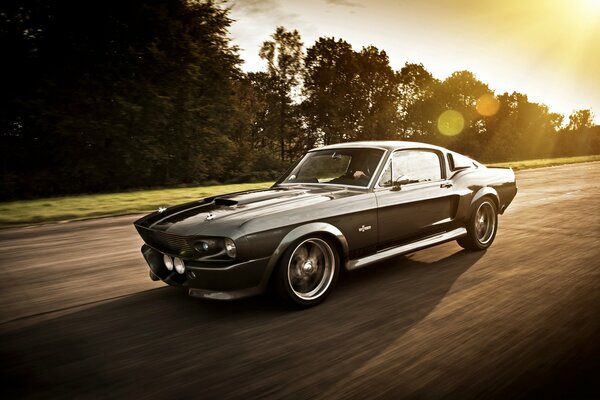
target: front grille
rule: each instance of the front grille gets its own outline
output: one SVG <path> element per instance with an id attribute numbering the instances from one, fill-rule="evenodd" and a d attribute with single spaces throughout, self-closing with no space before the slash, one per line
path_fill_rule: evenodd
<path id="1" fill-rule="evenodd" d="M 179 236 L 162 232 L 156 232 L 156 231 L 152 234 L 156 248 L 168 250 L 171 253 L 183 255 L 189 254 L 189 255 L 193 254 L 193 247 L 187 242 L 186 238 Z"/>
<path id="2" fill-rule="evenodd" d="M 160 231 L 156 231 L 140 227 L 137 228 L 144 241 L 149 245 L 160 251 L 171 254 L 186 257 L 192 257 L 195 252 L 192 245 L 187 237 L 167 233 Z"/>

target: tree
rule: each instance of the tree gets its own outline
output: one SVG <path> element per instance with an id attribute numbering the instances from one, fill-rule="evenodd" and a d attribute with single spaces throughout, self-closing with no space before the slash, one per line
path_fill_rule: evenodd
<path id="1" fill-rule="evenodd" d="M 234 112 L 230 118 L 232 126 L 230 137 L 235 143 L 235 150 L 227 164 L 227 170 L 236 171 L 236 181 L 265 181 L 275 179 L 285 167 L 277 155 L 279 151 L 278 138 L 273 136 L 272 132 L 277 132 L 278 118 L 272 111 L 278 108 L 278 96 L 269 85 L 270 80 L 267 72 L 255 72 L 242 75 L 234 84 L 234 94 L 232 101 Z"/>
<path id="2" fill-rule="evenodd" d="M 569 117 L 569 122 L 566 130 L 573 131 L 579 131 L 579 130 L 592 128 L 594 126 L 593 119 L 594 121 L 594 116 L 590 109 L 581 109 L 583 110 L 578 110 L 572 113 Z"/>
<path id="3" fill-rule="evenodd" d="M 562 121 L 562 116 L 558 114 L 549 112 L 547 106 L 530 102 L 526 95 L 516 92 L 511 94 L 505 93 L 499 96 L 500 106 L 498 113 L 490 119 L 488 127 L 489 133 L 485 148 L 481 152 L 482 161 L 519 160 L 533 158 L 542 158 L 551 156 L 558 129 Z"/>
<path id="4" fill-rule="evenodd" d="M 303 109 L 309 129 L 316 143 L 326 144 L 352 140 L 363 140 L 393 138 L 397 132 L 397 118 L 398 96 L 396 88 L 396 77 L 390 66 L 386 53 L 371 46 L 355 52 L 347 42 L 330 38 L 321 38 L 307 52 L 304 80 L 304 96 Z"/>
<path id="5" fill-rule="evenodd" d="M 294 92 L 299 84 L 303 66 L 303 44 L 299 33 L 295 30 L 290 32 L 280 25 L 272 36 L 272 40 L 264 42 L 260 50 L 259 54 L 261 58 L 267 60 L 267 71 L 271 82 L 271 86 L 278 96 L 278 125 L 280 144 L 280 154 L 281 160 L 286 160 L 286 141 L 288 138 L 288 131 L 291 124 L 289 111 L 292 107 Z"/>
<path id="6" fill-rule="evenodd" d="M 0 104 L 0 136 L 2 152 L 2 198 L 24 194 L 55 194 L 98 191 L 224 178 L 223 162 L 227 155 L 220 150 L 230 147 L 229 130 L 231 83 L 239 75 L 237 50 L 230 45 L 227 29 L 231 22 L 226 11 L 209 2 L 178 0 L 135 0 L 125 3 L 114 0 L 74 1 L 8 0 L 0 5 L 0 40 L 9 64 L 9 73 L 0 77 L 2 86 L 7 91 Z"/>
<path id="7" fill-rule="evenodd" d="M 398 72 L 399 107 L 398 112 L 400 135 L 403 138 L 411 138 L 415 140 L 421 139 L 426 136 L 435 134 L 435 121 L 437 117 L 435 114 L 433 97 L 440 83 L 422 64 L 414 64 L 406 63 L 404 67 Z"/>
<path id="8" fill-rule="evenodd" d="M 303 93 L 305 97 L 302 108 L 308 127 L 308 131 L 313 145 L 318 144 L 329 144 L 347 141 L 355 136 L 357 128 L 358 117 L 355 104 L 358 99 L 354 92 L 358 73 L 355 61 L 355 53 L 347 42 L 330 38 L 319 38 L 317 42 L 307 50 L 305 61 Z"/>
<path id="9" fill-rule="evenodd" d="M 554 148 L 554 156 L 568 156 L 588 154 L 600 154 L 600 126 L 594 126 L 593 122 L 594 116 L 590 109 L 586 109 L 574 111 L 569 117 L 569 121 L 566 127 L 559 131 Z"/>
<path id="10" fill-rule="evenodd" d="M 358 140 L 391 139 L 396 138 L 399 132 L 397 122 L 397 115 L 399 96 L 397 89 L 397 80 L 396 75 L 389 64 L 389 59 L 385 51 L 380 50 L 373 46 L 369 46 L 362 49 L 356 56 L 356 61 L 358 68 L 357 92 L 359 125 L 357 135 Z"/>
<path id="11" fill-rule="evenodd" d="M 476 106 L 478 99 L 485 95 L 492 95 L 493 93 L 486 84 L 478 80 L 475 75 L 468 71 L 460 71 L 454 73 L 439 85 L 434 96 L 436 103 L 438 116 L 447 110 L 454 110 L 461 114 L 464 121 L 464 127 L 458 135 L 450 137 L 438 133 L 436 138 L 439 144 L 452 148 L 457 151 L 462 152 L 469 150 L 473 154 L 480 154 L 484 145 L 488 131 L 486 125 L 487 119 L 479 114 L 476 110 Z"/>

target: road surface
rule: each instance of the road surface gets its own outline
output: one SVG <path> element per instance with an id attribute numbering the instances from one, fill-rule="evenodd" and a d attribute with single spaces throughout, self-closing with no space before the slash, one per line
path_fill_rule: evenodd
<path id="1" fill-rule="evenodd" d="M 149 280 L 131 216 L 0 231 L 0 302 L 0 348 L 3 398 L 196 398 L 201 399 L 246 398 L 301 399 L 450 398 L 600 398 L 600 163 L 588 163 L 518 172 L 519 195 L 500 219 L 497 240 L 487 252 L 467 253 L 453 242 L 345 274 L 329 299 L 317 308 L 289 312 L 264 296 L 233 302 L 214 302 L 191 298 L 177 289 Z"/>

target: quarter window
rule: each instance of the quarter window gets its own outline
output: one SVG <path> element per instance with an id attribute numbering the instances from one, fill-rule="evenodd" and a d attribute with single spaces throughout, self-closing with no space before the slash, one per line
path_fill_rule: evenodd
<path id="1" fill-rule="evenodd" d="M 441 169 L 441 165 L 439 157 L 434 151 L 410 150 L 402 150 L 393 153 L 391 162 L 383 173 L 379 182 L 379 186 L 391 186 L 399 177 L 404 176 L 408 177 L 411 182 L 415 182 L 434 181 L 442 179 Z"/>

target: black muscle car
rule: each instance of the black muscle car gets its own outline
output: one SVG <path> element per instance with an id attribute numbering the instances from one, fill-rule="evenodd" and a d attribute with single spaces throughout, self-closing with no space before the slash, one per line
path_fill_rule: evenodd
<path id="1" fill-rule="evenodd" d="M 496 236 L 498 215 L 503 213 L 516 195 L 517 189 L 512 169 L 487 167 L 467 157 L 440 147 L 414 142 L 359 142 L 331 145 L 311 150 L 297 162 L 269 189 L 248 191 L 213 197 L 159 210 L 133 223 L 144 241 L 142 253 L 150 267 L 150 278 L 187 289 L 190 296 L 227 300 L 258 294 L 270 287 L 285 301 L 295 306 L 310 306 L 320 303 L 331 292 L 342 268 L 353 270 L 388 258 L 452 240 L 469 250 L 484 250 L 490 246 Z"/>

